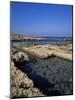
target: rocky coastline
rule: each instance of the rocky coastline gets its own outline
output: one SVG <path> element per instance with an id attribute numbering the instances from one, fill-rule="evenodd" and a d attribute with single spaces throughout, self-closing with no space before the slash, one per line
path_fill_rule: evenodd
<path id="1" fill-rule="evenodd" d="M 30 61 L 29 60 L 29 59 L 27 54 L 22 52 L 18 52 L 14 49 L 12 49 L 12 54 L 13 54 L 11 58 L 11 70 L 10 68 L 11 72 L 11 76 L 10 74 L 11 78 L 11 91 L 10 92 L 11 98 L 25 97 L 29 97 L 42 96 L 46 96 L 42 93 L 43 92 L 39 90 L 41 89 L 36 88 L 34 85 L 33 81 L 29 78 L 27 74 L 23 72 L 20 68 L 21 68 L 21 66 L 19 67 L 16 66 L 15 63 L 18 63 L 23 65 L 24 64 Z M 23 57 L 24 55 L 24 59 Z"/>
<path id="2" fill-rule="evenodd" d="M 29 46 L 25 45 L 20 44 L 22 45 L 19 44 L 15 46 L 17 47 L 15 48 L 17 48 L 24 51 L 29 53 L 40 58 L 47 58 L 51 56 L 57 56 L 62 58 L 65 59 L 72 61 L 72 44 L 64 45 L 66 46 L 62 45 L 33 45 Z"/>
<path id="3" fill-rule="evenodd" d="M 50 75 L 50 82 L 46 82 L 48 81 L 42 78 L 45 76 L 42 77 L 41 77 L 39 76 L 40 74 L 38 75 L 35 74 L 36 70 L 37 70 L 37 74 L 41 72 L 41 74 L 41 76 L 43 75 L 45 75 L 44 73 L 41 68 L 43 68 L 44 70 L 45 66 L 47 70 L 48 65 L 46 63 L 46 66 L 43 62 L 48 62 L 50 64 L 52 63 L 52 60 L 47 60 L 48 58 L 53 59 L 58 59 L 53 62 L 53 64 L 55 64 L 57 63 L 59 59 L 60 58 L 51 58 L 54 57 L 60 57 L 62 59 L 69 60 L 67 61 L 72 62 L 72 44 L 68 44 L 67 46 L 48 45 L 33 45 L 29 46 L 25 45 L 16 45 L 16 46 L 11 48 L 11 79 L 11 98 L 26 97 L 34 97 L 56 95 L 61 95 L 72 94 L 72 66 L 68 67 L 70 66 L 65 67 L 65 68 L 62 68 L 63 67 L 63 63 L 58 63 L 57 65 L 55 65 L 57 67 L 59 64 L 60 68 L 59 66 L 58 68 L 61 69 L 61 73 L 59 71 L 59 74 L 56 78 L 55 78 L 56 72 L 54 67 L 53 72 L 54 74 L 51 74 L 52 73 L 50 70 L 48 73 L 45 73 L 49 75 L 46 75 L 46 77 Z M 58 80 L 62 82 L 60 83 L 57 84 L 56 81 L 57 77 L 60 79 Z M 66 87 L 65 89 L 64 85 L 66 84 L 65 82 L 70 85 L 70 87 Z M 33 67 L 36 67 L 32 69 L 35 71 L 33 72 L 28 71 Z M 40 59 L 44 60 L 45 61 L 41 62 L 39 62 L 38 63 L 38 59 Z M 65 75 L 66 78 L 63 78 L 61 74 Z M 51 65 L 48 66 L 51 67 L 51 69 L 54 65 Z M 42 82 L 46 83 L 44 84 L 46 85 L 42 85 Z M 70 71 L 69 71 L 67 67 L 71 68 L 70 69 Z M 63 80 L 67 80 L 66 81 L 62 83 Z M 53 84 L 52 82 L 51 84 L 51 80 L 53 80 Z M 56 69 L 57 72 L 59 70 L 57 69 Z M 37 62 L 36 60 L 35 58 L 37 58 Z M 59 78 L 59 76 L 60 76 L 62 77 Z M 31 58 L 32 56 L 34 58 Z M 68 73 L 66 73 L 67 70 Z M 37 68 L 38 65 L 38 70 Z M 66 67 L 66 71 L 65 70 L 65 69 Z M 66 72 L 62 72 L 64 71 L 65 71 Z M 31 74 L 33 74 L 34 72 L 34 75 Z M 44 86 L 47 85 L 46 87 Z M 71 65 L 70 63 L 69 65 Z M 55 79 L 54 81 L 54 77 Z M 31 57 L 30 56 L 31 54 Z M 40 61 L 42 60 L 39 60 Z M 39 67 L 40 65 L 40 68 Z M 61 80 L 62 78 L 62 81 Z M 42 73 L 43 72 L 43 74 Z"/>

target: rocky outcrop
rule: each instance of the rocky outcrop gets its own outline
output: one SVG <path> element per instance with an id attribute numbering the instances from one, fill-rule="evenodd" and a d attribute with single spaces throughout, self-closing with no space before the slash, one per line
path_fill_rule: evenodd
<path id="1" fill-rule="evenodd" d="M 26 97 L 39 96 L 44 96 L 44 95 L 38 88 L 34 87 L 34 84 L 32 80 L 30 79 L 29 78 L 26 73 L 23 72 L 15 66 L 14 62 L 12 60 L 11 65 L 11 98 L 16 97 Z"/>
<path id="2" fill-rule="evenodd" d="M 29 62 L 29 57 L 26 53 L 19 51 L 15 53 L 12 58 L 14 62 L 19 63 L 24 63 Z"/>
<path id="3" fill-rule="evenodd" d="M 21 51 L 22 50 L 27 52 L 31 54 L 40 58 L 47 58 L 53 56 L 61 57 L 62 58 L 72 61 L 72 45 L 68 45 L 64 46 L 60 45 L 62 46 L 52 45 L 35 45 L 27 47 L 21 45 L 21 47 L 20 46 L 20 45 L 15 46 L 18 48 L 21 48 Z"/>

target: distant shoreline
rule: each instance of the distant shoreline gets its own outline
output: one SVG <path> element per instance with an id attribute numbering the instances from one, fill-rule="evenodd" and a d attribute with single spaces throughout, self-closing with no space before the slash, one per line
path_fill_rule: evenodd
<path id="1" fill-rule="evenodd" d="M 56 40 L 62 39 L 70 41 L 72 41 L 72 37 L 39 37 L 27 36 L 16 35 L 12 35 L 11 34 L 10 39 L 14 41 L 14 40 L 18 41 L 16 40 L 45 40 L 49 39 Z"/>

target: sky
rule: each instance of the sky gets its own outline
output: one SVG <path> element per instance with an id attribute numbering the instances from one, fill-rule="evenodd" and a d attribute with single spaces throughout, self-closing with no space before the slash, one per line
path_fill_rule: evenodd
<path id="1" fill-rule="evenodd" d="M 11 10 L 10 9 L 11 16 L 10 14 L 11 24 L 11 34 L 21 34 L 27 36 L 36 36 L 41 37 L 39 36 L 50 37 L 72 37 L 72 5 L 63 5 L 47 4 L 33 3 L 17 2 L 11 2 L 10 4 Z"/>

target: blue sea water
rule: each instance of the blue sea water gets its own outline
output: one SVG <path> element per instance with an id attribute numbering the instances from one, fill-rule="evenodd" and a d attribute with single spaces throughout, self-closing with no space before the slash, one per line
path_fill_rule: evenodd
<path id="1" fill-rule="evenodd" d="M 54 37 L 56 38 L 52 37 L 54 38 L 50 37 L 45 39 L 39 40 L 16 40 L 11 42 L 14 44 L 42 44 L 43 46 L 43 44 L 56 43 L 62 43 L 68 40 L 70 43 L 72 40 L 72 38 L 69 38 L 65 37 L 67 38 L 63 37 Z"/>

